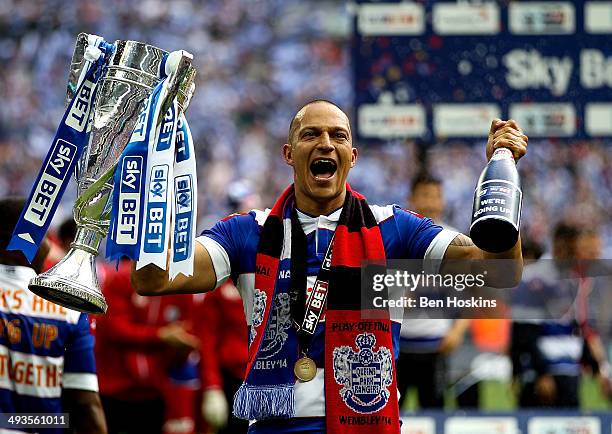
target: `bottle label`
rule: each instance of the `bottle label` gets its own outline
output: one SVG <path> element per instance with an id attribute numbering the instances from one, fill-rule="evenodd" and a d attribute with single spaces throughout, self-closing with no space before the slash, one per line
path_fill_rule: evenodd
<path id="1" fill-rule="evenodd" d="M 494 152 L 491 158 L 492 161 L 494 161 L 506 159 L 510 159 L 514 161 L 514 157 L 512 152 L 507 148 L 499 148 L 494 151 Z"/>
<path id="2" fill-rule="evenodd" d="M 502 219 L 511 223 L 518 231 L 520 219 L 522 198 L 522 191 L 518 186 L 511 182 L 497 179 L 484 182 L 478 186 L 475 194 L 472 221 L 472 226 L 478 221 L 490 218 Z"/>

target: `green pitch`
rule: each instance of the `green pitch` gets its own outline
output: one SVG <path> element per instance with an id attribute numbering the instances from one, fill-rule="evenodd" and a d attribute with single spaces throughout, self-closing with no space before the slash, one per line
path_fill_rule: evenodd
<path id="1" fill-rule="evenodd" d="M 480 384 L 481 404 L 481 410 L 488 411 L 514 411 L 517 407 L 515 395 L 510 384 L 494 381 L 485 381 Z M 610 404 L 601 393 L 598 385 L 592 377 L 588 376 L 584 376 L 580 388 L 580 395 L 581 409 L 593 411 L 598 410 L 608 410 L 612 408 Z M 410 389 L 404 406 L 403 411 L 413 411 L 418 410 L 418 399 L 415 389 Z M 453 410 L 457 408 L 453 392 L 449 389 L 446 394 L 446 410 Z"/>

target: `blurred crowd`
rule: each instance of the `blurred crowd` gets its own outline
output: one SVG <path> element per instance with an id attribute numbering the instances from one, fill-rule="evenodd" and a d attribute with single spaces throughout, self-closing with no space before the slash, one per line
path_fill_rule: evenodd
<path id="1" fill-rule="evenodd" d="M 297 106 L 310 99 L 324 97 L 347 107 L 352 97 L 348 50 L 349 21 L 343 0 L 319 1 L 316 9 L 296 0 L 182 0 L 170 2 L 155 0 L 140 2 L 121 0 L 81 0 L 68 7 L 61 1 L 8 1 L 0 3 L 0 99 L 0 195 L 28 192 L 63 113 L 68 69 L 77 33 L 84 32 L 99 34 L 109 41 L 128 39 L 143 41 L 167 50 L 184 49 L 192 53 L 198 71 L 196 92 L 187 113 L 197 149 L 200 186 L 201 215 L 222 215 L 227 211 L 223 199 L 228 182 L 239 177 L 246 177 L 272 196 L 287 183 L 289 170 L 280 165 L 279 151 L 286 138 L 288 124 Z M 70 213 L 67 205 L 60 213 Z"/>
<path id="2" fill-rule="evenodd" d="M 612 213 L 612 150 L 609 143 L 597 141 L 558 141 L 530 140 L 528 158 L 523 159 L 518 165 L 524 196 L 521 226 L 523 237 L 548 248 L 552 247 L 550 236 L 553 227 L 561 220 L 578 225 L 588 225 L 601 231 L 604 247 L 603 258 L 612 258 L 612 229 L 610 217 Z M 433 146 L 428 153 L 428 166 L 443 182 L 448 205 L 446 219 L 462 231 L 469 229 L 470 215 L 465 210 L 472 199 L 475 182 L 485 163 L 481 146 L 470 147 L 459 144 Z"/>
<path id="3" fill-rule="evenodd" d="M 147 0 L 140 2 L 125 0 L 83 0 L 68 6 L 61 0 L 30 1 L 4 0 L 0 6 L 0 196 L 28 194 L 63 113 L 68 68 L 77 32 L 102 34 L 107 40 L 126 39 L 141 40 L 168 50 L 184 49 L 193 53 L 198 72 L 196 92 L 187 113 L 198 153 L 200 230 L 239 207 L 269 206 L 290 180 L 290 170 L 279 157 L 294 110 L 307 100 L 324 97 L 350 110 L 352 98 L 350 58 L 350 19 L 343 0 L 323 0 L 313 9 L 308 3 L 295 0 Z M 218 393 L 200 394 L 194 399 L 196 389 L 222 391 L 227 384 L 234 388 L 241 367 L 232 366 L 246 357 L 246 347 L 207 348 L 227 366 L 203 369 L 198 362 L 197 349 L 213 345 L 205 337 L 194 318 L 212 318 L 220 312 L 196 297 L 186 307 L 172 300 L 152 301 L 135 295 L 131 290 L 112 295 L 113 288 L 105 290 L 115 313 L 98 321 L 99 356 L 110 374 L 100 373 L 102 395 L 107 394 L 105 405 L 120 415 L 123 399 L 173 402 L 178 414 L 165 414 L 168 432 L 189 432 L 189 415 L 180 414 L 182 399 L 204 400 L 202 412 L 213 426 L 222 422 L 214 418 L 228 413 L 228 402 Z M 612 254 L 612 148 L 605 142 L 530 141 L 529 154 L 519 165 L 524 194 L 522 229 L 524 238 L 546 250 L 552 250 L 552 229 L 559 221 L 595 228 L 600 236 L 604 259 Z M 349 180 L 374 203 L 397 203 L 405 207 L 411 194 L 411 181 L 425 169 L 441 180 L 446 204 L 442 220 L 463 232 L 468 230 L 473 190 L 485 162 L 484 142 L 474 146 L 459 142 L 428 145 L 399 141 L 371 147 L 360 146 L 360 159 Z M 125 271 L 117 274 L 103 265 L 101 276 L 107 270 L 106 286 L 124 289 L 129 286 Z M 242 305 L 232 287 L 218 295 L 233 300 L 236 315 L 221 319 L 239 322 Z M 70 215 L 75 186 L 67 194 L 55 221 L 60 222 Z M 503 338 L 499 337 L 496 353 L 504 352 Z M 236 325 L 235 331 L 246 339 L 246 329 Z M 154 372 L 161 367 L 172 374 L 160 376 Z M 62 252 L 59 241 L 55 248 L 56 260 Z M 164 384 L 152 383 L 150 378 L 164 379 Z M 132 321 L 141 329 L 130 329 Z M 124 369 L 124 378 L 115 374 Z M 131 397 L 123 387 L 131 387 Z M 207 314 L 194 313 L 206 308 Z"/>
<path id="4" fill-rule="evenodd" d="M 193 53 L 198 72 L 196 92 L 187 113 L 196 144 L 200 185 L 200 230 L 229 211 L 225 200 L 228 184 L 239 178 L 247 180 L 261 194 L 264 204 L 269 204 L 290 180 L 290 170 L 278 156 L 286 137 L 288 124 L 297 107 L 312 98 L 327 98 L 350 110 L 352 98 L 350 58 L 350 20 L 344 0 L 321 0 L 314 9 L 296 0 L 161 1 L 85 0 L 66 8 L 60 1 L 27 2 L 6 0 L 0 4 L 0 99 L 0 195 L 28 193 L 64 109 L 65 83 L 76 34 L 83 31 L 99 34 L 111 41 L 119 38 L 145 41 L 168 50 L 185 49 Z M 550 227 L 561 218 L 600 224 L 606 246 L 612 245 L 612 228 L 609 223 L 612 184 L 611 151 L 606 142 L 563 142 L 531 140 L 530 155 L 520 165 L 525 194 L 523 231 L 536 241 L 545 244 Z M 465 210 L 484 161 L 482 146 L 455 142 L 427 146 L 396 142 L 372 147 L 361 146 L 360 160 L 350 180 L 375 203 L 403 202 L 414 175 L 425 167 L 444 181 L 448 206 L 446 220 L 461 230 L 467 230 L 470 216 Z M 58 214 L 57 222 L 70 214 L 75 192 L 73 184 Z"/>

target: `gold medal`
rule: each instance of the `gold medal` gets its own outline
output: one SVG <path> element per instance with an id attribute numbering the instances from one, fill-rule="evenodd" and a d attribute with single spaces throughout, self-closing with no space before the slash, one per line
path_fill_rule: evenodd
<path id="1" fill-rule="evenodd" d="M 297 378 L 298 379 L 303 382 L 308 382 L 315 378 L 317 370 L 316 364 L 311 358 L 304 356 L 297 360 L 294 366 L 294 373 Z"/>

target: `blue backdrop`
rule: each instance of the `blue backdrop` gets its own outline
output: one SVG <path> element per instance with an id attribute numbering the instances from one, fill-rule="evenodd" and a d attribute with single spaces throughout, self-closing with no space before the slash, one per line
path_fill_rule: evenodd
<path id="1" fill-rule="evenodd" d="M 428 140 L 438 137 L 483 137 L 488 130 L 491 116 L 516 117 L 529 136 L 536 137 L 558 137 L 571 138 L 612 137 L 612 3 L 597 1 L 551 1 L 503 2 L 499 1 L 465 2 L 424 1 L 418 2 L 386 2 L 361 0 L 355 6 L 353 53 L 356 119 L 360 139 L 382 139 L 396 137 L 413 137 Z"/>

